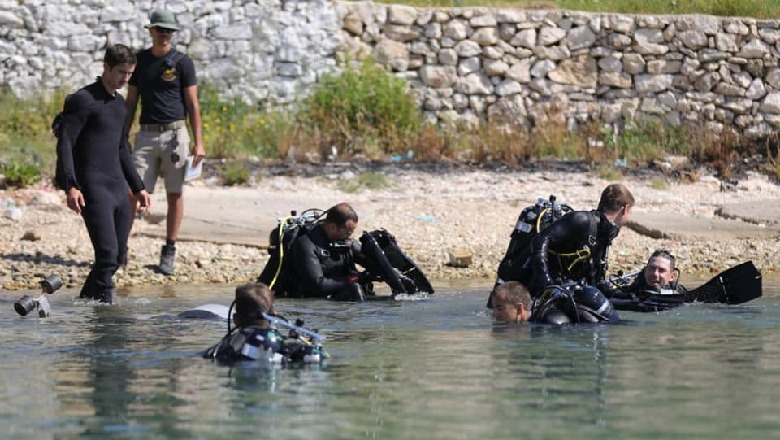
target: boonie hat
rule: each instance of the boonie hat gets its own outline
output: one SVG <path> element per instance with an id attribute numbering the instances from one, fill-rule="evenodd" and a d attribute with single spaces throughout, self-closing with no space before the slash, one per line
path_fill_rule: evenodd
<path id="1" fill-rule="evenodd" d="M 175 30 L 179 30 L 179 26 L 173 13 L 169 11 L 163 10 L 153 10 L 150 15 L 150 23 L 144 26 L 147 28 L 157 27 L 167 29 Z"/>

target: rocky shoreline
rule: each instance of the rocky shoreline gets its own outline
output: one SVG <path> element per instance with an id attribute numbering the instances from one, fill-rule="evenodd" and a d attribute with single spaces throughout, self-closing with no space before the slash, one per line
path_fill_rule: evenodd
<path id="1" fill-rule="evenodd" d="M 263 194 L 289 192 L 293 210 L 310 206 L 294 206 L 295 194 L 304 194 L 310 199 L 330 200 L 336 197 L 353 204 L 361 216 L 360 231 L 384 227 L 396 236 L 400 245 L 420 266 L 433 281 L 460 279 L 483 279 L 489 286 L 508 242 L 508 236 L 520 211 L 537 198 L 553 194 L 576 209 L 591 209 L 596 206 L 600 190 L 610 182 L 585 172 L 458 169 L 431 171 L 396 167 L 382 169 L 389 183 L 386 187 L 354 193 L 341 192 L 344 182 L 357 177 L 352 171 L 322 169 L 319 176 L 281 175 L 261 175 L 251 183 L 261 202 Z M 0 288 L 7 290 L 36 289 L 38 281 L 52 273 L 60 275 L 68 288 L 79 288 L 88 271 L 93 255 L 91 245 L 81 218 L 66 208 L 63 194 L 45 186 L 0 192 L 3 214 L 0 220 Z M 142 220 L 137 222 L 130 239 L 129 263 L 114 277 L 118 286 L 225 283 L 234 284 L 255 279 L 268 259 L 266 250 L 258 247 L 212 243 L 206 240 L 178 243 L 177 275 L 168 277 L 155 273 L 152 268 L 157 262 L 161 240 L 143 234 L 151 225 Z M 633 269 L 641 265 L 655 248 L 669 248 L 676 255 L 684 273 L 713 273 L 750 258 L 764 272 L 780 271 L 780 232 L 771 239 L 761 237 L 694 239 L 654 239 L 626 229 L 617 238 L 611 252 L 611 272 Z M 663 212 L 681 219 L 714 216 L 718 206 L 730 203 L 780 198 L 780 187 L 760 174 L 749 174 L 726 191 L 718 179 L 706 174 L 693 183 L 667 183 L 666 187 L 645 176 L 626 177 L 621 181 L 631 189 L 638 201 L 637 212 Z M 472 262 L 466 269 L 449 266 L 451 253 L 471 255 Z M 194 183 L 203 186 L 218 185 L 213 178 Z M 20 219 L 9 218 L 13 209 L 19 209 Z"/>

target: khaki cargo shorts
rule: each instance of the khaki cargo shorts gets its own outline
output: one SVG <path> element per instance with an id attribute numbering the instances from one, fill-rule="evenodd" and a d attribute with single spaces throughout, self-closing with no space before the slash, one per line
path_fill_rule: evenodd
<path id="1" fill-rule="evenodd" d="M 158 177 L 163 177 L 166 193 L 175 194 L 181 194 L 183 189 L 185 167 L 189 154 L 190 137 L 186 125 L 179 128 L 162 132 L 141 130 L 137 133 L 133 150 L 133 158 L 137 171 L 144 183 L 146 190 L 151 194 L 154 190 Z"/>

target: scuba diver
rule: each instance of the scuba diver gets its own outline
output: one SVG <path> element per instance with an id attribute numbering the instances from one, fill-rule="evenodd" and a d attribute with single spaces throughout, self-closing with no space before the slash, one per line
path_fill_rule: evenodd
<path id="1" fill-rule="evenodd" d="M 679 272 L 675 266 L 675 258 L 668 250 L 656 250 L 651 255 L 643 269 L 624 276 L 617 277 L 610 280 L 618 287 L 611 291 L 610 300 L 615 308 L 619 310 L 646 311 L 660 311 L 679 306 L 686 302 L 695 301 L 689 297 L 687 289 L 679 283 Z M 625 282 L 634 276 L 633 282 L 627 283 Z"/>
<path id="2" fill-rule="evenodd" d="M 398 246 L 394 236 L 384 229 L 363 233 L 359 240 L 350 239 L 358 225 L 358 215 L 348 203 L 340 203 L 323 212 L 319 210 L 308 210 L 299 215 L 293 212 L 291 216 L 281 220 L 279 226 L 271 232 L 269 251 L 271 257 L 257 280 L 268 285 L 278 297 L 298 297 L 325 298 L 342 301 L 362 301 L 374 297 L 373 281 L 384 281 L 390 286 L 394 298 L 397 294 L 435 293 L 424 274 Z M 366 269 L 362 273 L 357 270 L 356 263 Z"/>
<path id="3" fill-rule="evenodd" d="M 265 362 L 271 364 L 306 363 L 317 363 L 328 357 L 320 345 L 322 338 L 316 333 L 301 328 L 302 322 L 292 325 L 274 315 L 274 295 L 266 285 L 258 283 L 237 286 L 234 303 L 235 313 L 232 317 L 236 327 L 230 329 L 230 316 L 228 312 L 228 332 L 219 343 L 202 352 L 202 357 L 227 363 L 248 360 Z M 274 322 L 293 329 L 286 338 L 273 326 Z M 301 333 L 314 336 L 307 340 Z"/>
<path id="4" fill-rule="evenodd" d="M 601 194 L 598 208 L 593 211 L 571 211 L 552 221 L 544 229 L 530 230 L 535 234 L 524 249 L 512 249 L 512 243 L 503 260 L 514 260 L 509 264 L 505 261 L 500 264 L 497 285 L 509 280 L 518 281 L 528 287 L 534 300 L 533 319 L 558 324 L 565 323 L 563 318 L 547 319 L 556 310 L 567 316 L 568 322 L 605 322 L 618 320 L 617 315 L 606 298 L 610 296 L 613 289 L 606 279 L 608 249 L 621 227 L 629 221 L 635 201 L 630 191 L 622 184 L 611 184 L 605 188 Z M 488 300 L 488 308 L 492 305 L 493 292 Z M 583 312 L 572 305 L 581 306 L 587 309 Z M 511 273 L 507 274 L 506 267 L 511 267 Z M 550 200 L 555 208 L 554 198 Z"/>
<path id="5" fill-rule="evenodd" d="M 305 297 L 309 296 L 349 301 L 363 301 L 365 292 L 361 284 L 365 285 L 365 280 L 361 280 L 354 263 L 364 261 L 358 241 L 350 240 L 358 224 L 358 215 L 348 203 L 339 203 L 326 211 L 324 222 L 318 224 L 294 242 L 292 250 L 293 268 L 296 282 L 295 291 L 289 296 Z"/>
<path id="6" fill-rule="evenodd" d="M 659 312 L 693 302 L 713 303 L 740 304 L 761 296 L 760 274 L 751 262 L 742 263 L 723 272 L 696 289 L 689 290 L 679 283 L 679 272 L 676 266 L 676 258 L 667 250 L 660 249 L 653 252 L 644 268 L 637 271 L 609 279 L 617 287 L 611 291 L 610 301 L 616 309 L 640 312 Z"/>
<path id="7" fill-rule="evenodd" d="M 492 302 L 493 308 L 493 316 L 496 322 L 507 324 L 517 324 L 528 321 L 533 323 L 552 324 L 558 325 L 583 322 L 584 323 L 616 322 L 618 318 L 610 303 L 596 288 L 574 284 L 559 286 L 549 289 L 539 298 L 533 301 L 530 294 L 523 284 L 516 281 L 509 281 L 498 286 L 495 290 Z"/>

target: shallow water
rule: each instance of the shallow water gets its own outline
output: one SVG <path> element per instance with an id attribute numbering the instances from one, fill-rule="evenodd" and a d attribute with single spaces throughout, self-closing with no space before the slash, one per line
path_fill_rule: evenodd
<path id="1" fill-rule="evenodd" d="M 244 366 L 232 369 L 197 358 L 194 354 L 219 340 L 226 328 L 223 322 L 175 319 L 175 313 L 206 302 L 229 304 L 232 286 L 137 289 L 122 294 L 119 306 L 91 306 L 74 300 L 74 290 L 51 295 L 53 314 L 48 318 L 19 318 L 11 307 L 19 294 L 3 294 L 0 343 L 0 423 L 6 438 L 30 439 L 45 438 L 233 438 L 316 439 L 395 438 L 456 439 L 564 438 L 770 438 L 780 432 L 780 416 L 774 407 L 780 390 L 780 277 L 764 278 L 764 298 L 739 306 L 691 305 L 660 314 L 622 313 L 625 323 L 617 326 L 519 327 L 494 326 L 484 306 L 487 287 L 449 285 L 429 300 L 345 304 L 322 301 L 280 300 L 277 308 L 288 317 L 301 317 L 327 335 L 326 347 L 332 358 L 325 366 L 277 369 Z"/>

